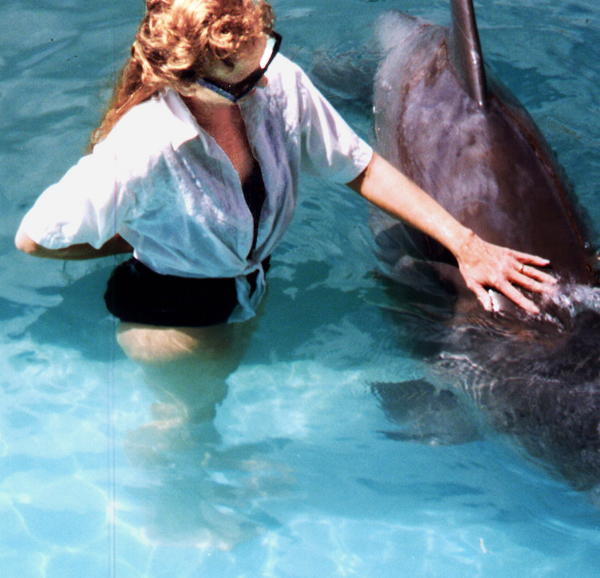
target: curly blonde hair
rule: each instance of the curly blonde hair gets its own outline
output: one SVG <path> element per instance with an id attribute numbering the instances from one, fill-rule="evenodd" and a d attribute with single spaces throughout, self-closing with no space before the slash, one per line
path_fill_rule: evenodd
<path id="1" fill-rule="evenodd" d="M 195 79 L 201 77 L 218 61 L 229 62 L 240 56 L 259 36 L 272 30 L 274 18 L 272 7 L 264 0 L 146 0 L 146 13 L 139 27 L 130 57 L 126 63 L 115 86 L 108 108 L 100 125 L 91 135 L 89 149 L 106 137 L 120 118 L 134 106 L 148 99 L 159 90 L 169 86 L 184 94 L 190 89 Z"/>

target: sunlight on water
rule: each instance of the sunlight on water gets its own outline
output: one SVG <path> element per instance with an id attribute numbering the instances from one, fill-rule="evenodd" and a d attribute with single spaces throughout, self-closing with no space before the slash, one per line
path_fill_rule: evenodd
<path id="1" fill-rule="evenodd" d="M 0 567 L 5 578 L 311 577 L 429 577 L 597 576 L 600 516 L 587 494 L 576 492 L 524 455 L 513 442 L 492 430 L 469 402 L 459 407 L 468 437 L 448 444 L 448 430 L 456 426 L 429 412 L 430 421 L 400 424 L 374 393 L 374 385 L 422 379 L 429 370 L 412 356 L 410 338 L 395 324 L 405 304 L 393 303 L 376 275 L 365 205 L 353 195 L 316 179 L 303 178 L 299 209 L 292 228 L 274 256 L 266 307 L 241 366 L 230 378 L 213 422 L 185 414 L 202 394 L 190 386 L 182 400 L 176 384 L 157 393 L 114 341 L 115 323 L 103 308 L 102 293 L 114 261 L 60 264 L 18 255 L 11 240 L 25 211 L 44 188 L 56 180 L 78 159 L 108 94 L 110 80 L 124 58 L 142 10 L 142 3 L 86 3 L 81 0 L 29 1 L 4 3 L 0 10 L 1 187 L 0 284 Z M 595 0 L 558 1 L 482 0 L 477 3 L 483 46 L 491 66 L 528 107 L 557 152 L 593 221 L 599 217 L 600 143 L 600 10 Z M 350 86 L 369 77 L 371 24 L 386 9 L 401 9 L 444 24 L 449 21 L 448 3 L 442 0 L 276 0 L 277 28 L 284 36 L 284 52 L 305 67 L 360 133 L 370 139 L 369 91 Z M 596 294 L 584 293 L 569 303 L 595 304 Z M 351 67 L 334 79 L 331 62 Z M 418 390 L 409 402 L 418 408 Z"/>

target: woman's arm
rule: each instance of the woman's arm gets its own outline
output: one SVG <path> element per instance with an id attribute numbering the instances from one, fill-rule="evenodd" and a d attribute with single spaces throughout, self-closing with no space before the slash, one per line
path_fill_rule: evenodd
<path id="1" fill-rule="evenodd" d="M 99 258 L 119 254 L 132 252 L 133 248 L 121 237 L 117 235 L 110 239 L 101 247 L 97 249 L 86 243 L 76 244 L 60 249 L 48 249 L 32 240 L 25 232 L 19 229 L 15 239 L 15 244 L 18 249 L 30 255 L 45 258 L 68 260 L 81 260 Z"/>
<path id="2" fill-rule="evenodd" d="M 438 241 L 454 254 L 467 286 L 473 291 L 486 310 L 492 310 L 492 300 L 485 288 L 495 288 L 524 309 L 532 313 L 539 313 L 538 309 L 533 302 L 525 297 L 514 285 L 518 285 L 531 291 L 541 293 L 545 283 L 555 283 L 554 278 L 528 265 L 541 266 L 549 265 L 547 260 L 487 243 L 457 221 L 431 197 L 381 157 L 375 153 L 366 170 L 348 185 L 368 200 L 393 216 L 422 231 Z"/>

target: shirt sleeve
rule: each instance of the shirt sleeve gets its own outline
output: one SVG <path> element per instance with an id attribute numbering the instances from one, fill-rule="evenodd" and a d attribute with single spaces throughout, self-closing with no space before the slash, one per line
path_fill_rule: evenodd
<path id="1" fill-rule="evenodd" d="M 61 180 L 44 191 L 24 218 L 21 226 L 23 231 L 35 242 L 49 249 L 63 248 L 78 243 L 88 243 L 98 249 L 117 233 L 131 209 L 133 202 L 132 196 L 126 194 L 126 187 L 121 184 L 118 173 L 118 156 L 108 143 L 102 142 L 95 147 L 93 153 L 83 157 L 78 163 L 67 172 Z"/>
<path id="2" fill-rule="evenodd" d="M 302 71 L 300 85 L 302 152 L 301 169 L 339 183 L 347 183 L 353 180 L 367 167 L 373 156 L 373 149 L 355 133 Z"/>

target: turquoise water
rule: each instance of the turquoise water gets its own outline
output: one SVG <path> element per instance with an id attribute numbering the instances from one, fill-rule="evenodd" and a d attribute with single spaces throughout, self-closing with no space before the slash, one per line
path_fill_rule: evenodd
<path id="1" fill-rule="evenodd" d="M 486 429 L 476 442 L 445 446 L 396 441 L 381 433 L 394 430 L 370 390 L 370 383 L 420 378 L 425 369 L 395 342 L 391 321 L 377 305 L 386 301 L 374 271 L 364 202 L 342 189 L 312 178 L 302 180 L 301 204 L 292 229 L 275 254 L 266 309 L 240 368 L 229 379 L 227 396 L 218 409 L 213 431 L 193 426 L 162 432 L 148 427 L 162 397 L 149 388 L 139 369 L 124 357 L 114 340 L 114 322 L 104 311 L 101 295 L 114 260 L 65 264 L 26 258 L 13 248 L 12 238 L 23 213 L 43 188 L 56 180 L 78 159 L 142 13 L 140 2 L 5 1 L 0 9 L 0 156 L 2 214 L 0 308 L 0 570 L 5 578 L 311 577 L 531 577 L 596 576 L 600 549 L 600 512 L 589 499 L 546 473 L 502 437 Z M 529 109 L 556 150 L 592 220 L 599 220 L 600 147 L 600 7 L 595 0 L 482 0 L 477 3 L 482 41 L 489 62 Z M 442 23 L 448 21 L 448 4 L 441 0 L 279 0 L 274 2 L 286 52 L 309 71 L 322 53 L 344 60 L 359 57 L 370 37 L 372 21 L 385 9 L 401 9 Z M 369 136 L 369 107 L 354 97 L 356 88 L 330 92 L 338 107 L 362 135 Z"/>

